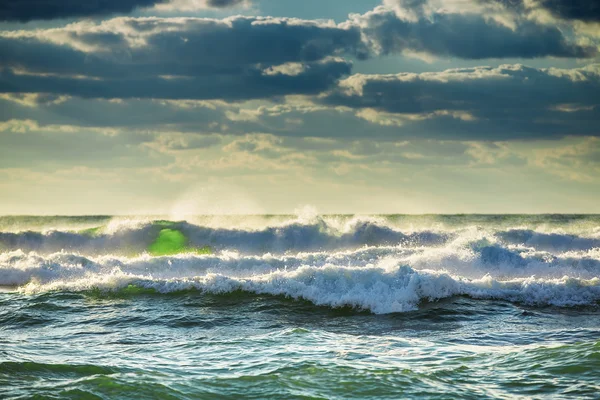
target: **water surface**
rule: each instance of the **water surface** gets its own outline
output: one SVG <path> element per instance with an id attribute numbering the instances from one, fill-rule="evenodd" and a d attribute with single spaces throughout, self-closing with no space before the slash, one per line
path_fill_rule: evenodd
<path id="1" fill-rule="evenodd" d="M 0 217 L 0 398 L 9 398 L 313 398 L 597 398 L 600 385 L 600 217 L 596 216 L 304 216 L 196 217 L 174 222 L 165 217 Z"/>

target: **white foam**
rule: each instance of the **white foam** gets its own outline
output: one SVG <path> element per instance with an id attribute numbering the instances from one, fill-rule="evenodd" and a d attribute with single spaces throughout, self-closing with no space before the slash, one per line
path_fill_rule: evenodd
<path id="1" fill-rule="evenodd" d="M 308 300 L 318 305 L 337 307 L 347 306 L 379 313 L 414 311 L 424 300 L 433 301 L 457 295 L 467 295 L 474 298 L 499 299 L 535 305 L 569 306 L 594 304 L 600 301 L 600 261 L 596 260 L 593 271 L 579 276 L 559 274 L 573 270 L 572 265 L 553 260 L 545 264 L 540 261 L 521 264 L 517 267 L 500 264 L 485 271 L 486 262 L 476 257 L 476 251 L 449 256 L 439 249 L 434 257 L 428 253 L 431 249 L 411 250 L 391 248 L 367 248 L 350 252 L 328 253 L 304 253 L 293 256 L 243 256 L 235 253 L 213 256 L 182 255 L 174 257 L 152 257 L 146 256 L 131 258 L 108 256 L 88 258 L 73 254 L 59 253 L 48 256 L 19 252 L 7 253 L 0 256 L 0 285 L 22 285 L 21 290 L 27 294 L 58 290 L 77 291 L 95 289 L 111 291 L 119 290 L 131 284 L 163 293 L 193 289 L 211 293 L 224 293 L 239 290 L 261 294 L 281 295 Z M 424 261 L 436 259 L 439 263 L 431 262 L 429 266 Z M 444 268 L 446 262 L 454 268 Z"/>

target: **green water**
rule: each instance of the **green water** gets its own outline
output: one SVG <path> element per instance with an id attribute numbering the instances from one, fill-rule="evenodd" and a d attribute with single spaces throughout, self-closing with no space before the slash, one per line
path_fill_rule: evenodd
<path id="1" fill-rule="evenodd" d="M 173 229 L 162 229 L 159 233 L 155 241 L 149 246 L 148 251 L 152 256 L 160 256 L 173 255 L 183 253 L 212 254 L 212 250 L 208 245 L 201 248 L 190 247 L 189 242 L 185 235 L 180 231 Z"/>
<path id="2" fill-rule="evenodd" d="M 595 310 L 533 310 L 498 301 L 474 301 L 467 298 L 454 298 L 439 304 L 431 304 L 414 313 L 378 316 L 346 309 L 336 310 L 278 297 L 255 296 L 239 293 L 222 296 L 212 296 L 194 292 L 180 293 L 165 296 L 126 291 L 117 296 L 98 293 L 59 293 L 30 297 L 13 294 L 0 294 L 0 322 L 3 331 L 0 370 L 0 397 L 5 398 L 210 398 L 386 398 L 411 397 L 456 398 L 597 398 L 600 361 L 600 341 L 598 315 Z"/>

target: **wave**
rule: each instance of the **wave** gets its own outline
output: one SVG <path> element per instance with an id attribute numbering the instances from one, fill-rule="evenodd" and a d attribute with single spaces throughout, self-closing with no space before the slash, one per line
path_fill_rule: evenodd
<path id="1" fill-rule="evenodd" d="M 589 280 L 565 277 L 558 279 L 525 278 L 500 281 L 487 276 L 480 279 L 470 280 L 432 271 L 417 271 L 405 265 L 391 271 L 380 268 L 365 268 L 361 269 L 330 266 L 319 268 L 305 266 L 293 271 L 277 271 L 267 274 L 244 278 L 213 274 L 189 278 L 159 279 L 136 275 L 117 273 L 106 275 L 94 275 L 72 281 L 56 281 L 43 285 L 31 283 L 22 289 L 25 293 L 35 293 L 41 291 L 92 291 L 149 290 L 159 293 L 169 293 L 195 290 L 212 294 L 222 294 L 240 291 L 258 294 L 274 295 L 307 300 L 319 306 L 340 307 L 351 307 L 361 310 L 368 310 L 376 314 L 404 312 L 416 310 L 423 301 L 434 301 L 455 296 L 463 295 L 479 299 L 499 299 L 531 305 L 568 307 L 598 304 L 600 300 L 600 279 L 594 278 Z"/>
<path id="2" fill-rule="evenodd" d="M 555 251 L 582 250 L 590 250 L 596 248 L 600 248 L 600 238 L 588 237 L 582 237 L 570 234 L 548 233 L 542 233 L 527 229 L 511 229 L 511 230 L 500 232 L 496 234 L 500 239 L 507 243 L 516 244 L 521 244 L 533 247 L 540 250 Z"/>
<path id="3" fill-rule="evenodd" d="M 19 250 L 48 254 L 61 251 L 75 252 L 89 255 L 118 254 L 131 256 L 147 252 L 164 230 L 177 231 L 186 243 L 180 250 L 169 254 L 181 253 L 195 249 L 210 248 L 216 252 L 231 250 L 248 254 L 313 252 L 355 249 L 365 246 L 442 247 L 454 241 L 478 241 L 485 239 L 489 243 L 507 248 L 520 246 L 557 254 L 573 251 L 589 251 L 600 248 L 600 229 L 594 225 L 581 230 L 577 234 L 536 231 L 531 229 L 519 228 L 502 229 L 469 225 L 448 229 L 441 226 L 416 229 L 411 225 L 404 225 L 402 229 L 389 218 L 379 217 L 356 217 L 350 218 L 318 217 L 307 219 L 269 220 L 262 225 L 228 228 L 220 226 L 197 225 L 186 221 L 175 222 L 159 220 L 114 220 L 102 226 L 42 231 L 0 231 L 0 252 Z M 88 222 L 107 222 L 106 217 L 90 218 Z M 488 256 L 500 256 L 499 251 Z"/>
<path id="4" fill-rule="evenodd" d="M 451 236 L 446 233 L 427 231 L 404 233 L 377 221 L 354 219 L 342 226 L 336 226 L 319 219 L 308 223 L 294 222 L 279 226 L 272 226 L 254 230 L 250 229 L 231 229 L 200 226 L 184 222 L 159 221 L 124 224 L 114 227 L 100 227 L 77 232 L 59 231 L 37 232 L 32 231 L 18 232 L 0 232 L 0 249 L 7 251 L 20 249 L 24 251 L 35 251 L 39 253 L 50 253 L 64 250 L 95 254 L 117 253 L 126 254 L 136 254 L 146 251 L 164 228 L 181 232 L 191 247 L 203 247 L 208 246 L 217 250 L 233 250 L 253 254 L 271 252 L 275 253 L 357 248 L 363 246 L 383 246 L 404 244 L 417 245 L 438 245 L 443 243 Z"/>
<path id="5" fill-rule="evenodd" d="M 454 296 L 467 296 L 484 299 L 499 299 L 533 305 L 566 307 L 597 304 L 600 300 L 600 252 L 572 252 L 558 256 L 529 249 L 510 249 L 483 241 L 462 243 L 458 241 L 438 248 L 369 247 L 350 251 L 303 253 L 292 255 L 243 255 L 227 251 L 217 255 L 197 255 L 191 254 L 163 257 L 142 256 L 131 258 L 119 256 L 86 257 L 78 254 L 58 253 L 47 255 L 17 251 L 0 255 L 0 285 L 20 286 L 19 291 L 30 294 L 54 291 L 105 291 L 110 292 L 148 290 L 158 293 L 168 293 L 193 290 L 213 294 L 220 294 L 240 291 L 258 294 L 279 295 L 310 301 L 317 305 L 333 307 L 351 307 L 376 313 L 404 312 L 414 310 L 424 301 L 434 301 Z"/>
<path id="6" fill-rule="evenodd" d="M 339 220 L 314 217 L 308 220 L 283 221 L 278 225 L 255 228 L 229 228 L 195 225 L 185 221 L 122 221 L 80 231 L 16 232 L 0 232 L 0 286 L 18 287 L 23 293 L 43 293 L 49 291 L 122 291 L 131 288 L 163 293 L 191 290 L 217 294 L 238 291 L 260 294 L 281 295 L 332 307 L 352 307 L 377 313 L 414 311 L 423 302 L 464 295 L 474 298 L 500 299 L 542 306 L 559 306 L 596 305 L 600 300 L 600 239 L 596 228 L 579 231 L 588 236 L 551 232 L 541 232 L 524 228 L 503 230 L 470 226 L 448 230 L 401 230 L 384 218 L 366 217 Z M 158 239 L 180 241 L 175 251 L 153 252 Z M 195 250 L 206 246 L 213 251 L 202 254 Z"/>

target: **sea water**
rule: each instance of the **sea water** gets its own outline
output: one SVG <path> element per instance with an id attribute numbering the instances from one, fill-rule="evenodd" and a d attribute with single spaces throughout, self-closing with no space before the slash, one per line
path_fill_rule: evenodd
<path id="1" fill-rule="evenodd" d="M 600 398 L 600 217 L 583 215 L 327 216 L 191 216 L 180 222 L 164 217 L 0 217 L 0 398 L 144 399 L 279 398 Z"/>

